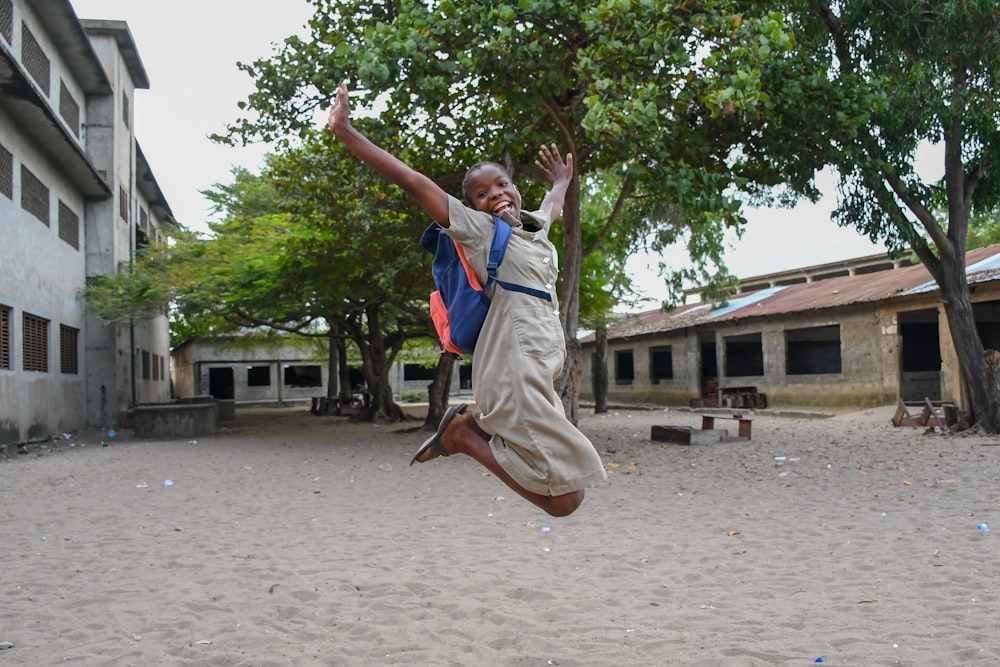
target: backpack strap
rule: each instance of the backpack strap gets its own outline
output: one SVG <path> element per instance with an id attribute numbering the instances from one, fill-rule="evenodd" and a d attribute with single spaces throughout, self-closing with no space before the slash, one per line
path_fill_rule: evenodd
<path id="1" fill-rule="evenodd" d="M 499 280 L 497 276 L 497 271 L 505 256 L 506 250 L 512 235 L 512 229 L 510 225 L 498 217 L 493 215 L 495 230 L 494 236 L 491 246 L 487 266 L 487 282 L 483 289 L 488 289 L 491 283 L 495 282 L 504 289 L 528 294 L 549 302 L 553 301 L 551 294 L 545 291 L 517 284 Z"/>

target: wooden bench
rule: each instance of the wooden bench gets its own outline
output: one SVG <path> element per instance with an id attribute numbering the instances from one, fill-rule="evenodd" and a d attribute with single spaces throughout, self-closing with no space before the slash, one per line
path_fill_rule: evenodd
<path id="1" fill-rule="evenodd" d="M 891 420 L 892 424 L 897 427 L 907 425 L 914 427 L 937 427 L 947 431 L 949 420 L 948 411 L 953 411 L 956 416 L 958 407 L 954 401 L 935 401 L 925 398 L 924 401 L 905 401 L 898 399 L 897 409 Z M 915 416 L 913 412 L 918 412 L 917 407 L 920 413 Z M 909 408 L 915 408 L 912 412 Z"/>
<path id="2" fill-rule="evenodd" d="M 751 439 L 751 426 L 752 418 L 736 414 L 732 415 L 721 415 L 701 414 L 701 430 L 708 430 L 714 429 L 716 419 L 723 419 L 734 420 L 738 422 L 738 436 L 742 438 Z"/>

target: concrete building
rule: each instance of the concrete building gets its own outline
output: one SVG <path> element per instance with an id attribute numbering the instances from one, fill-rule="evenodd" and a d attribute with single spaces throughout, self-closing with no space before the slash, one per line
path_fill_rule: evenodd
<path id="1" fill-rule="evenodd" d="M 0 227 L 6 242 L 0 245 L 0 389 L 0 444 L 22 442 L 87 427 L 114 427 L 133 405 L 169 401 L 169 329 L 165 316 L 131 326 L 108 326 L 88 315 L 79 293 L 90 276 L 115 273 L 131 260 L 137 247 L 163 240 L 162 226 L 173 217 L 133 131 L 136 91 L 150 86 L 128 26 L 122 21 L 81 20 L 67 0 L 0 0 Z"/>
<path id="2" fill-rule="evenodd" d="M 328 347 L 325 340 L 288 335 L 284 340 L 271 339 L 265 340 L 233 336 L 208 339 L 191 339 L 173 347 L 171 368 L 175 396 L 180 399 L 210 395 L 217 399 L 233 399 L 237 407 L 285 407 L 310 404 L 313 397 L 326 396 L 330 380 Z M 434 370 L 411 360 L 395 361 L 390 369 L 389 382 L 397 401 L 407 392 L 426 390 L 433 377 Z M 471 395 L 471 364 L 464 360 L 455 364 L 451 385 L 453 397 Z M 364 386 L 364 378 L 357 363 L 350 363 L 350 390 Z"/>
<path id="3" fill-rule="evenodd" d="M 608 332 L 609 400 L 670 405 L 695 405 L 751 408 L 783 406 L 869 407 L 903 401 L 960 401 L 958 364 L 937 286 L 923 266 L 860 258 L 861 270 L 825 265 L 815 272 L 804 270 L 748 279 L 751 289 L 742 290 L 725 304 L 691 303 L 670 312 L 654 310 L 621 318 Z M 987 348 L 1000 349 L 1000 246 L 995 245 L 967 253 L 968 277 L 979 336 Z M 596 341 L 593 335 L 583 338 L 583 399 L 593 397 Z M 803 280 L 791 274 L 833 276 Z"/>

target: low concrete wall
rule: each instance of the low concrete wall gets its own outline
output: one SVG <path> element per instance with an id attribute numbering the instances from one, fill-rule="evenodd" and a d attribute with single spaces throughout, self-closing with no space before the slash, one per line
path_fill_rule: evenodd
<path id="1" fill-rule="evenodd" d="M 214 435 L 217 431 L 219 416 L 217 404 L 213 401 L 200 403 L 162 404 L 140 405 L 134 409 L 133 418 L 136 437 L 163 438 L 176 438 Z"/>

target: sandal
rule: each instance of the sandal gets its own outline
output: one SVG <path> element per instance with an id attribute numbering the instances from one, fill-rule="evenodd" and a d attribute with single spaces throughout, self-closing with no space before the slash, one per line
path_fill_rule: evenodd
<path id="1" fill-rule="evenodd" d="M 448 408 L 443 416 L 435 433 L 422 444 L 414 455 L 410 462 L 411 466 L 429 449 L 432 455 L 423 462 L 446 456 L 441 439 L 447 426 L 454 417 L 465 412 L 467 408 L 467 404 L 462 404 Z"/>

